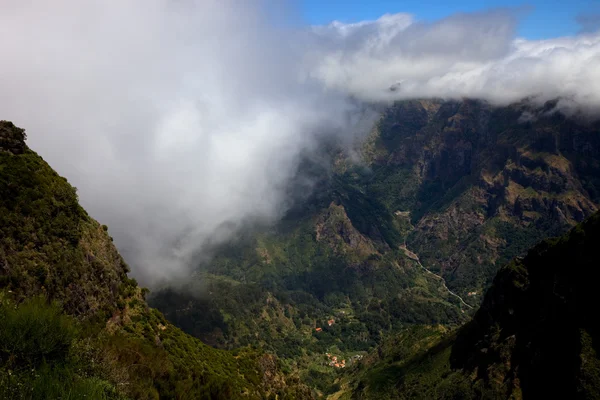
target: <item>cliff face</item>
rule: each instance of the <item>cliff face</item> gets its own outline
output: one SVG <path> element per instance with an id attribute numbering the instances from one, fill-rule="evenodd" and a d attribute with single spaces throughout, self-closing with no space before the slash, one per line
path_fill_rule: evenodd
<path id="1" fill-rule="evenodd" d="M 410 211 L 415 228 L 408 240 L 409 247 L 421 256 L 422 262 L 446 277 L 450 287 L 463 294 L 473 291 L 479 292 L 488 285 L 498 267 L 546 236 L 560 234 L 597 210 L 600 197 L 600 123 L 588 123 L 577 116 L 569 118 L 553 111 L 554 103 L 538 109 L 522 104 L 498 108 L 479 101 L 466 100 L 461 102 L 421 101 L 400 102 L 387 111 L 364 147 L 365 160 L 374 173 L 363 181 L 365 192 L 382 200 L 390 210 Z"/>

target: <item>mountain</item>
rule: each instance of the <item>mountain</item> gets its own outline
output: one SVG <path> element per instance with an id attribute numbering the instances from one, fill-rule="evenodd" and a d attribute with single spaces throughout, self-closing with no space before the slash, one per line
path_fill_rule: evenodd
<path id="1" fill-rule="evenodd" d="M 295 376 L 283 374 L 281 363 L 273 356 L 248 348 L 240 348 L 233 352 L 215 349 L 186 334 L 167 321 L 161 313 L 148 307 L 144 298 L 148 292 L 127 276 L 128 268 L 113 244 L 107 228 L 93 219 L 79 206 L 76 191 L 25 144 L 25 131 L 6 121 L 0 121 L 0 399 L 88 398 L 101 399 L 153 399 L 310 398 L 310 393 Z"/>
<path id="2" fill-rule="evenodd" d="M 563 233 L 598 209 L 600 199 L 600 122 L 591 123 L 581 116 L 567 117 L 557 110 L 557 102 L 550 102 L 541 107 L 534 107 L 525 102 L 503 107 L 495 107 L 478 100 L 448 101 L 430 101 L 401 101 L 386 111 L 367 143 L 363 152 L 370 172 L 360 179 L 361 189 L 369 198 L 377 198 L 391 211 L 410 213 L 410 220 L 414 227 L 407 239 L 407 245 L 419 255 L 424 265 L 443 276 L 451 289 L 464 296 L 471 292 L 481 293 L 491 282 L 499 266 L 525 251 L 543 238 Z"/>
<path id="3" fill-rule="evenodd" d="M 344 207 L 333 202 L 318 214 L 294 221 L 291 227 L 251 235 L 222 250 L 221 255 L 197 272 L 194 280 L 181 286 L 154 291 L 149 300 L 151 304 L 161 310 L 170 321 L 209 344 L 223 348 L 234 348 L 251 344 L 276 354 L 289 369 L 299 372 L 302 380 L 314 388 L 317 396 L 327 394 L 338 370 L 326 362 L 326 353 L 331 353 L 341 360 L 359 356 L 375 347 L 385 332 L 408 323 L 435 323 L 458 324 L 466 320 L 458 300 L 449 295 L 437 279 L 429 276 L 400 249 L 385 248 L 357 231 L 352 225 Z"/>
<path id="4" fill-rule="evenodd" d="M 595 288 L 600 277 L 598 246 L 600 242 L 600 213 L 596 213 L 562 237 L 545 240 L 529 251 L 525 257 L 515 259 L 499 271 L 473 319 L 455 333 L 439 328 L 412 328 L 389 340 L 369 359 L 353 370 L 343 389 L 334 398 L 362 398 L 366 399 L 417 398 L 462 399 L 549 398 L 600 399 L 600 341 L 596 312 L 600 302 L 595 294 Z"/>
<path id="5" fill-rule="evenodd" d="M 365 357 L 390 335 L 422 324 L 451 330 L 467 321 L 477 308 L 499 267 L 545 238 L 562 234 L 597 210 L 600 199 L 600 124 L 578 115 L 564 116 L 557 108 L 557 101 L 537 107 L 525 102 L 499 108 L 482 101 L 465 99 L 461 101 L 421 100 L 398 102 L 386 110 L 369 136 L 353 152 L 328 142 L 318 156 L 313 155 L 299 168 L 300 181 L 312 181 L 314 188 L 312 195 L 297 202 L 277 226 L 245 232 L 215 251 L 215 258 L 200 265 L 183 287 L 177 285 L 156 290 L 149 299 L 168 319 L 187 332 L 218 348 L 230 348 L 251 344 L 278 355 L 287 368 L 300 373 L 301 379 L 313 388 L 316 396 L 336 392 L 335 380 L 342 369 L 333 367 L 326 353 L 348 361 Z"/>
<path id="6" fill-rule="evenodd" d="M 78 204 L 76 191 L 25 144 L 25 132 L 4 120 L 0 127 L 0 398 L 38 398 L 53 392 L 55 397 L 142 398 L 199 398 L 424 397 L 531 397 L 541 380 L 565 378 L 564 394 L 591 398 L 596 384 L 595 330 L 576 309 L 591 313 L 593 276 L 584 271 L 568 278 L 565 273 L 544 277 L 553 260 L 570 266 L 577 259 L 568 239 L 546 243 L 548 250 L 513 262 L 493 279 L 499 268 L 546 237 L 563 234 L 597 210 L 600 199 L 600 123 L 587 121 L 583 115 L 562 115 L 555 101 L 538 108 L 526 102 L 499 108 L 478 100 L 421 100 L 398 102 L 385 111 L 369 136 L 353 150 L 328 142 L 303 162 L 296 180 L 311 183 L 311 194 L 302 193 L 282 220 L 274 226 L 250 228 L 213 250 L 214 258 L 200 263 L 185 282 L 170 283 L 149 292 L 128 276 L 128 267 L 115 249 L 106 227 L 93 220 Z M 575 301 L 568 297 L 582 289 L 589 292 Z M 563 307 L 549 292 L 558 293 L 569 305 Z M 553 353 L 550 349 L 555 339 L 562 345 Z M 542 273 L 531 260 L 547 265 Z M 590 230 L 588 221 L 577 232 Z"/>

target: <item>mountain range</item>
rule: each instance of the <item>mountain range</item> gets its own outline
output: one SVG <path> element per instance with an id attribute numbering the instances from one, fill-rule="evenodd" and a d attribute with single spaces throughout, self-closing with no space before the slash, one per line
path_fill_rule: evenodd
<path id="1" fill-rule="evenodd" d="M 318 157 L 306 158 L 297 174 L 312 181 L 312 193 L 297 200 L 277 225 L 244 230 L 229 242 L 214 249 L 214 258 L 198 263 L 185 283 L 167 282 L 149 292 L 132 280 L 105 227 L 79 207 L 76 191 L 25 144 L 25 131 L 4 120 L 0 125 L 0 343 L 0 392 L 4 398 L 41 398 L 45 392 L 75 398 L 80 393 L 101 398 L 534 398 L 556 395 L 571 398 L 598 398 L 599 381 L 593 286 L 597 280 L 595 244 L 599 239 L 600 169 L 600 124 L 582 115 L 564 115 L 553 101 L 537 107 L 526 101 L 501 108 L 472 98 L 458 101 L 432 99 L 396 102 L 384 111 L 372 131 L 353 149 L 328 142 Z"/>

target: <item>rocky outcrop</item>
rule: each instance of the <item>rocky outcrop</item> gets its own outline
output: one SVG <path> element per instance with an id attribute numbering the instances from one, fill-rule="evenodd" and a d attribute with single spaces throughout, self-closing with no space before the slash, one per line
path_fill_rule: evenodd
<path id="1" fill-rule="evenodd" d="M 2 120 L 0 123 L 0 151 L 4 151 L 9 152 L 13 154 L 19 154 L 23 153 L 26 148 L 25 141 L 26 137 L 25 130 L 17 127 L 11 122 Z"/>
<path id="2" fill-rule="evenodd" d="M 350 263 L 357 263 L 369 257 L 377 252 L 371 240 L 362 235 L 352 224 L 343 206 L 332 202 L 327 209 L 319 217 L 315 225 L 316 240 L 326 242 L 336 255 L 346 256 Z"/>

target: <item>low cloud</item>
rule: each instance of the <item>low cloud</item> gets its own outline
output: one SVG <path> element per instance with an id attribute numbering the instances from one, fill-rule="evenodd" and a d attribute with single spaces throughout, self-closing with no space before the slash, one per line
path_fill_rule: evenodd
<path id="1" fill-rule="evenodd" d="M 275 16 L 265 0 L 207 0 L 203 1 L 125 0 L 110 5 L 101 0 L 79 1 L 4 0 L 0 6 L 0 51 L 4 59 L 0 71 L 0 118 L 9 119 L 28 130 L 30 145 L 78 188 L 83 205 L 109 228 L 137 274 L 156 279 L 187 271 L 193 256 L 203 251 L 205 244 L 223 242 L 246 223 L 271 223 L 279 219 L 289 203 L 288 186 L 303 153 L 312 153 L 323 136 L 349 137 L 368 130 L 372 117 L 366 104 L 418 97 L 480 97 L 495 103 L 505 103 L 532 96 L 539 101 L 561 96 L 593 108 L 600 103 L 600 36 L 591 34 L 545 41 L 515 39 L 516 14 L 505 10 L 458 15 L 433 23 L 424 23 L 407 14 L 387 15 L 375 21 L 299 28 L 281 13 Z"/>
<path id="2" fill-rule="evenodd" d="M 432 23 L 413 21 L 409 15 L 387 15 L 375 21 L 347 25 L 338 23 L 315 29 L 316 34 L 325 38 L 324 42 L 331 44 L 312 57 L 317 60 L 313 75 L 328 87 L 346 91 L 366 101 L 394 100 L 421 97 L 459 98 L 464 97 L 482 98 L 496 104 L 504 104 L 520 100 L 527 97 L 540 103 L 560 96 L 591 109 L 600 108 L 600 69 L 595 67 L 600 61 L 600 34 L 590 34 L 547 40 L 530 41 L 514 37 L 518 14 L 504 10 L 482 13 L 457 15 Z"/>

